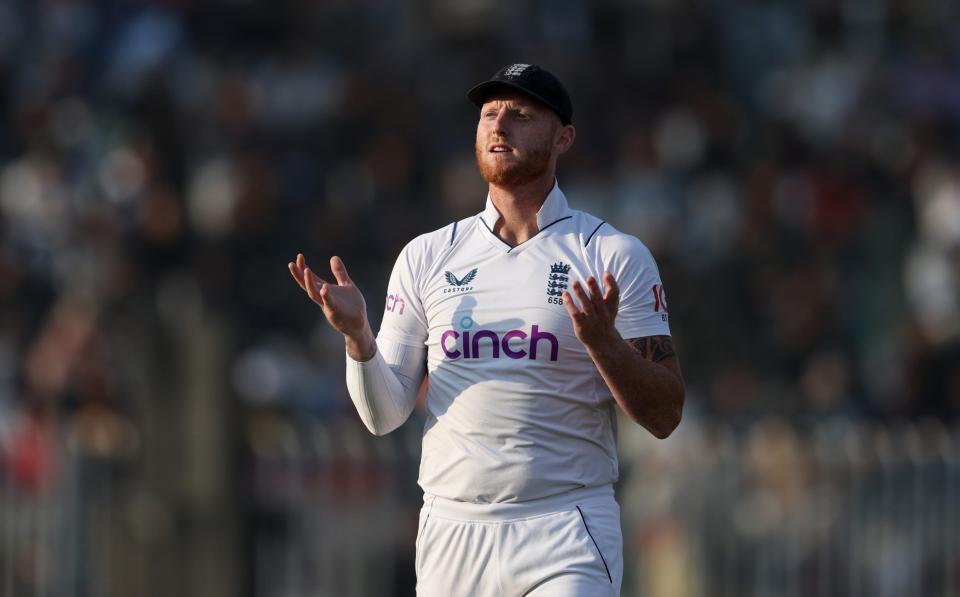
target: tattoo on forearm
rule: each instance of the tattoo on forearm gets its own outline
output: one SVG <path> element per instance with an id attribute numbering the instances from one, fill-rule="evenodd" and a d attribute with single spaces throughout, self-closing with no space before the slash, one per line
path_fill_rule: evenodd
<path id="1" fill-rule="evenodd" d="M 649 337 L 634 338 L 627 340 L 645 359 L 656 363 L 676 355 L 670 336 L 651 336 Z"/>

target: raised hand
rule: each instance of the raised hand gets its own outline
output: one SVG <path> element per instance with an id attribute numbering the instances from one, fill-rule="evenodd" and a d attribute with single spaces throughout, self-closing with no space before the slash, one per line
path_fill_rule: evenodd
<path id="1" fill-rule="evenodd" d="M 591 275 L 587 280 L 588 294 L 581 282 L 577 281 L 573 283 L 572 288 L 577 299 L 576 303 L 568 290 L 563 293 L 563 303 L 572 321 L 575 335 L 588 349 L 600 346 L 605 342 L 617 339 L 619 335 L 614 325 L 619 306 L 619 288 L 612 274 L 604 272 L 604 281 L 607 293 L 602 293 L 597 280 Z"/>
<path id="2" fill-rule="evenodd" d="M 336 256 L 331 258 L 330 265 L 336 284 L 331 283 L 318 276 L 307 265 L 303 254 L 298 254 L 296 261 L 288 263 L 288 269 L 298 284 L 315 303 L 320 306 L 328 322 L 336 329 L 345 336 L 348 351 L 355 360 L 366 360 L 373 356 L 375 348 L 372 332 L 367 319 L 365 301 L 360 291 L 353 283 L 342 260 Z"/>

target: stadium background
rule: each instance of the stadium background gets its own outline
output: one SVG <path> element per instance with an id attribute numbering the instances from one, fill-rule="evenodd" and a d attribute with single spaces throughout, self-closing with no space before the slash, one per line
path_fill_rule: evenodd
<path id="1" fill-rule="evenodd" d="M 574 98 L 578 142 L 558 173 L 571 202 L 644 239 L 660 264 L 689 391 L 683 425 L 668 441 L 655 442 L 634 426 L 622 425 L 623 480 L 619 488 L 628 548 L 624 594 L 651 597 L 809 595 L 954 597 L 960 594 L 960 269 L 960 130 L 960 33 L 957 4 L 945 0 L 731 1 L 686 0 L 424 0 L 234 1 L 2 0 L 0 8 L 0 587 L 3 596 L 332 596 L 412 594 L 419 414 L 394 435 L 375 439 L 362 430 L 343 388 L 342 344 L 290 278 L 285 265 L 299 250 L 317 265 L 339 253 L 364 292 L 375 328 L 392 261 L 407 239 L 480 210 L 485 192 L 472 160 L 475 112 L 463 92 L 510 61 L 538 62 L 560 75 Z"/>

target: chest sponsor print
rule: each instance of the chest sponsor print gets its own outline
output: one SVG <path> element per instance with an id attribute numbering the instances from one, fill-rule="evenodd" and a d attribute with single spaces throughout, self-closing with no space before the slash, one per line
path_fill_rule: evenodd
<path id="1" fill-rule="evenodd" d="M 528 332 L 523 329 L 512 329 L 502 333 L 487 329 L 448 329 L 441 334 L 440 346 L 447 359 L 498 359 L 502 358 L 538 360 L 538 353 L 548 361 L 557 361 L 559 353 L 559 341 L 556 335 L 541 329 L 539 325 L 533 324 Z M 461 327 L 470 328 L 474 323 L 471 319 L 468 325 L 464 325 L 469 317 L 461 321 Z"/>

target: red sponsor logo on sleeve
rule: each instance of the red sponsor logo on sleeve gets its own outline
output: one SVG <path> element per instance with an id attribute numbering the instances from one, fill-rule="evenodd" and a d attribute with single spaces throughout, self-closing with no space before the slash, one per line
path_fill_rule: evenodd
<path id="1" fill-rule="evenodd" d="M 668 312 L 666 297 L 662 284 L 654 284 L 651 290 L 655 300 L 654 307 L 655 312 L 659 312 L 663 311 L 664 313 Z"/>

